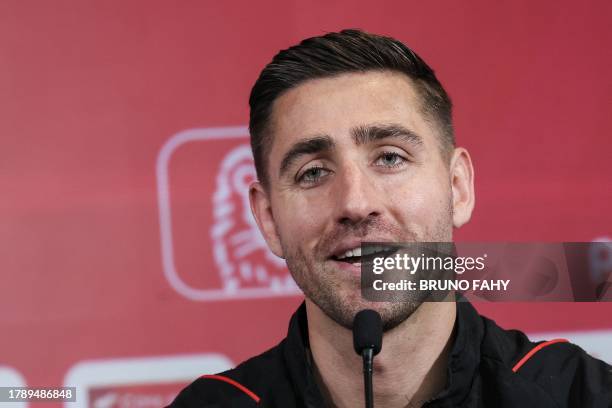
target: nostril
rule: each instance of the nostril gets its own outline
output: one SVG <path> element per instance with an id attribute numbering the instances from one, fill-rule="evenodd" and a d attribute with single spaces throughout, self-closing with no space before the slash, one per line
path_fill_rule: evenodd
<path id="1" fill-rule="evenodd" d="M 340 218 L 338 222 L 342 225 L 349 226 L 358 226 L 362 224 L 366 226 L 372 223 L 376 222 L 380 214 L 377 212 L 372 212 L 366 216 L 363 216 L 356 214 L 352 217 L 347 215 Z"/>
<path id="2" fill-rule="evenodd" d="M 340 224 L 345 225 L 353 225 L 354 223 L 351 219 L 347 217 L 344 217 L 339 220 L 339 222 Z"/>

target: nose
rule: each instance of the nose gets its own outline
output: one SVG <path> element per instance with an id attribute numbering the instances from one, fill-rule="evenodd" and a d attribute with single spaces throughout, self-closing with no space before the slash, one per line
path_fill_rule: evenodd
<path id="1" fill-rule="evenodd" d="M 377 217 L 381 214 L 383 208 L 382 203 L 384 199 L 384 192 L 379 190 L 372 175 L 368 175 L 367 170 L 361 169 L 357 165 L 353 164 L 344 167 L 336 177 L 335 195 L 336 209 L 335 218 L 338 223 L 346 225 L 353 225 L 358 224 L 366 220 Z"/>

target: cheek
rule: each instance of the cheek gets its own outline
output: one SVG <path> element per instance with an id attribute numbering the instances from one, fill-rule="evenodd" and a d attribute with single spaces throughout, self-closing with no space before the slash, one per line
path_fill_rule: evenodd
<path id="1" fill-rule="evenodd" d="M 401 186 L 396 185 L 391 198 L 392 205 L 397 216 L 402 220 L 402 224 L 414 227 L 422 226 L 417 230 L 423 230 L 430 224 L 435 221 L 442 213 L 447 212 L 448 202 L 450 195 L 450 186 L 445 184 L 441 177 L 419 177 Z"/>
<path id="2" fill-rule="evenodd" d="M 421 189 L 403 188 L 395 191 L 392 201 L 392 208 L 397 215 L 403 222 L 401 223 L 411 225 L 420 224 L 431 210 L 430 205 L 430 192 Z"/>
<path id="3" fill-rule="evenodd" d="M 306 246 L 310 247 L 321 234 L 324 228 L 326 218 L 324 212 L 328 205 L 323 205 L 323 203 L 310 201 L 302 197 L 289 196 L 285 197 L 278 201 L 275 219 L 276 226 L 282 242 L 286 245 L 290 245 L 293 248 Z"/>

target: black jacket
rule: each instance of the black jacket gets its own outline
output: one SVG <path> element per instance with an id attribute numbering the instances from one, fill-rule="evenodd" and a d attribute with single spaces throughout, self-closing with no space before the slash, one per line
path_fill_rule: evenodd
<path id="1" fill-rule="evenodd" d="M 479 315 L 469 302 L 458 302 L 454 341 L 449 362 L 446 388 L 424 407 L 595 407 L 612 408 L 612 367 L 590 356 L 578 346 L 565 342 L 548 342 L 532 343 L 522 332 L 502 329 L 491 320 Z M 306 309 L 303 303 L 291 318 L 287 337 L 275 347 L 217 376 L 203 376 L 182 390 L 170 407 L 174 408 L 267 407 L 289 408 L 296 407 L 324 407 L 322 397 L 313 377 L 308 343 Z"/>

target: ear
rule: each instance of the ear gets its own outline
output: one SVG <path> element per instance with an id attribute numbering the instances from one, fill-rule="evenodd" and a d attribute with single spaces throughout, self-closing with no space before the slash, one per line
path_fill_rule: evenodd
<path id="1" fill-rule="evenodd" d="M 284 258 L 279 236 L 277 230 L 271 207 L 271 202 L 268 194 L 260 182 L 256 181 L 249 186 L 249 199 L 251 210 L 259 229 L 267 243 L 268 246 L 272 252 L 280 258 Z"/>
<path id="2" fill-rule="evenodd" d="M 455 228 L 459 228 L 470 220 L 475 203 L 474 180 L 474 172 L 471 159 L 467 150 L 463 148 L 456 148 L 453 153 L 450 165 L 450 172 L 453 203 L 453 224 Z"/>

